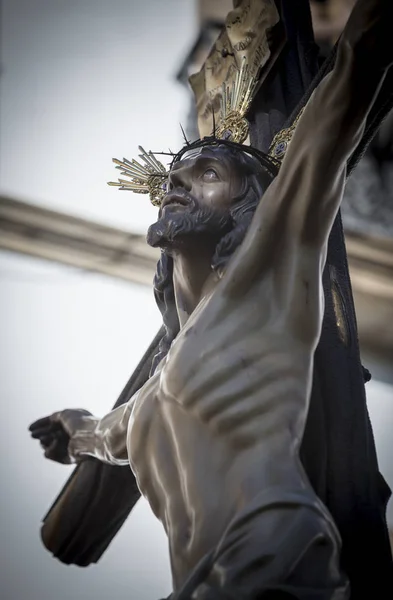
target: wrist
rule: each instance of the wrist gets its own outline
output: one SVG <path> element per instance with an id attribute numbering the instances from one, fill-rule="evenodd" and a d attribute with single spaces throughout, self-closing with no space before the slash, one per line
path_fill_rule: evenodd
<path id="1" fill-rule="evenodd" d="M 99 458 L 101 453 L 100 438 L 97 426 L 100 419 L 90 416 L 85 416 L 83 420 L 82 426 L 75 431 L 70 438 L 68 449 L 68 454 L 73 462 L 77 462 L 84 456 L 91 456 Z"/>

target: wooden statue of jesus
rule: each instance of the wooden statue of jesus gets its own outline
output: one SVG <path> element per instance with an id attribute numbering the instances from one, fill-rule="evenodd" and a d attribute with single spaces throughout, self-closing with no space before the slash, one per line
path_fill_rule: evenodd
<path id="1" fill-rule="evenodd" d="M 113 464 L 130 464 L 140 489 L 168 534 L 175 600 L 245 599 L 284 597 L 306 600 L 349 599 L 349 586 L 340 566 L 340 538 L 330 514 L 315 494 L 299 461 L 299 450 L 308 409 L 314 352 L 320 336 L 324 307 L 322 280 L 328 237 L 343 194 L 347 161 L 359 142 L 369 110 L 393 59 L 393 47 L 389 40 L 393 14 L 392 0 L 358 0 L 340 41 L 334 69 L 318 86 L 305 108 L 278 175 L 273 179 L 256 157 L 216 142 L 184 157 L 173 166 L 157 222 L 149 229 L 148 242 L 161 248 L 173 263 L 172 286 L 181 329 L 149 380 L 128 404 L 99 419 L 81 410 L 64 410 L 31 425 L 32 432 L 46 447 L 46 456 L 62 462 L 77 461 L 87 454 Z M 60 427 L 68 435 L 51 438 L 52 432 Z"/>

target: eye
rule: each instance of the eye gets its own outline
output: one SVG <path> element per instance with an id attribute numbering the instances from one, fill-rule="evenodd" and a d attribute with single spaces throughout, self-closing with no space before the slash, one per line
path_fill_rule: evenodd
<path id="1" fill-rule="evenodd" d="M 169 192 L 173 189 L 173 185 L 168 178 L 162 182 L 161 187 L 164 193 L 165 194 Z"/>
<path id="2" fill-rule="evenodd" d="M 208 168 L 204 173 L 202 177 L 203 181 L 209 182 L 218 181 L 219 179 L 219 177 L 215 170 L 211 168 Z"/>

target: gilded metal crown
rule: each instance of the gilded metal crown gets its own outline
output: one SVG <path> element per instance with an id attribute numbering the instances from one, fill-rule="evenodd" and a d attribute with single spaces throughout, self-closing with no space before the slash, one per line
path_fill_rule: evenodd
<path id="1" fill-rule="evenodd" d="M 249 131 L 249 124 L 245 116 L 250 107 L 258 81 L 256 77 L 250 75 L 249 68 L 246 62 L 246 57 L 243 57 L 241 68 L 238 70 L 234 80 L 230 87 L 225 81 L 222 85 L 221 108 L 221 118 L 215 133 L 218 138 L 229 140 L 238 143 L 242 143 L 247 139 Z"/>
<path id="2" fill-rule="evenodd" d="M 115 186 L 122 190 L 130 190 L 138 193 L 145 194 L 149 193 L 152 204 L 159 207 L 165 194 L 165 183 L 168 176 L 168 172 L 164 166 L 154 155 L 151 151 L 147 152 L 140 146 L 138 148 L 141 153 L 138 157 L 142 159 L 143 163 L 138 162 L 133 158 L 131 162 L 125 158 L 121 161 L 114 158 L 112 160 L 117 166 L 116 168 L 120 170 L 122 175 L 128 176 L 129 180 L 119 178 L 117 182 L 108 182 L 108 185 Z"/>
<path id="3" fill-rule="evenodd" d="M 227 140 L 242 144 L 247 139 L 249 132 L 249 124 L 245 116 L 250 108 L 258 82 L 258 78 L 250 75 L 249 68 L 246 62 L 246 57 L 243 57 L 241 68 L 238 70 L 234 80 L 230 87 L 225 81 L 222 86 L 221 109 L 220 121 L 214 133 L 218 138 Z M 304 107 L 299 113 L 291 126 L 280 131 L 274 137 L 269 149 L 269 154 L 275 161 L 282 162 L 304 109 Z"/>

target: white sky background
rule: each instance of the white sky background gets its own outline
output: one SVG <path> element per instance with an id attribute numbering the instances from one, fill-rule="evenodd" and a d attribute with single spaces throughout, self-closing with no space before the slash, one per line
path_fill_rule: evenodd
<path id="1" fill-rule="evenodd" d="M 141 500 L 99 564 L 84 569 L 62 565 L 44 549 L 39 536 L 39 529 L 42 518 L 73 469 L 45 460 L 38 444 L 30 438 L 26 427 L 35 419 L 66 407 L 83 407 L 100 416 L 108 412 L 160 325 L 160 317 L 148 287 L 132 285 L 33 259 L 0 253 L 0 321 L 1 343 L 0 384 L 1 403 L 0 470 L 0 598 L 7 600 L 157 600 L 170 592 L 170 574 L 166 539 L 161 525 L 152 515 L 146 502 Z"/>
<path id="2" fill-rule="evenodd" d="M 111 161 L 112 157 L 136 157 L 138 144 L 155 151 L 181 148 L 182 142 L 179 121 L 185 122 L 188 107 L 188 93 L 174 81 L 175 73 L 194 41 L 197 30 L 194 0 L 3 0 L 2 34 L 1 137 L 0 160 L 2 192 L 53 208 L 143 233 L 157 213 L 144 196 L 121 192 L 106 185 L 107 181 L 117 179 L 118 172 Z"/>
<path id="3" fill-rule="evenodd" d="M 177 149 L 182 143 L 178 121 L 185 121 L 189 97 L 173 80 L 173 76 L 197 34 L 193 0 L 2 0 L 2 68 L 0 98 L 0 191 L 13 197 L 141 233 L 155 219 L 156 211 L 144 196 L 119 193 L 105 183 L 117 176 L 110 157 L 134 157 L 139 143 L 148 150 Z M 165 535 L 145 504 L 141 501 L 97 566 L 81 569 L 58 564 L 44 549 L 38 535 L 40 521 L 71 470 L 43 459 L 39 446 L 27 434 L 27 425 L 38 417 L 65 407 L 84 407 L 99 415 L 109 410 L 161 323 L 151 290 L 32 259 L 0 253 L 0 331 L 1 347 L 0 380 L 1 471 L 0 516 L 1 600 L 155 600 L 170 593 L 170 582 Z M 377 382 L 368 383 L 369 404 L 383 471 L 393 486 L 393 468 L 390 461 L 393 412 L 391 388 Z"/>

